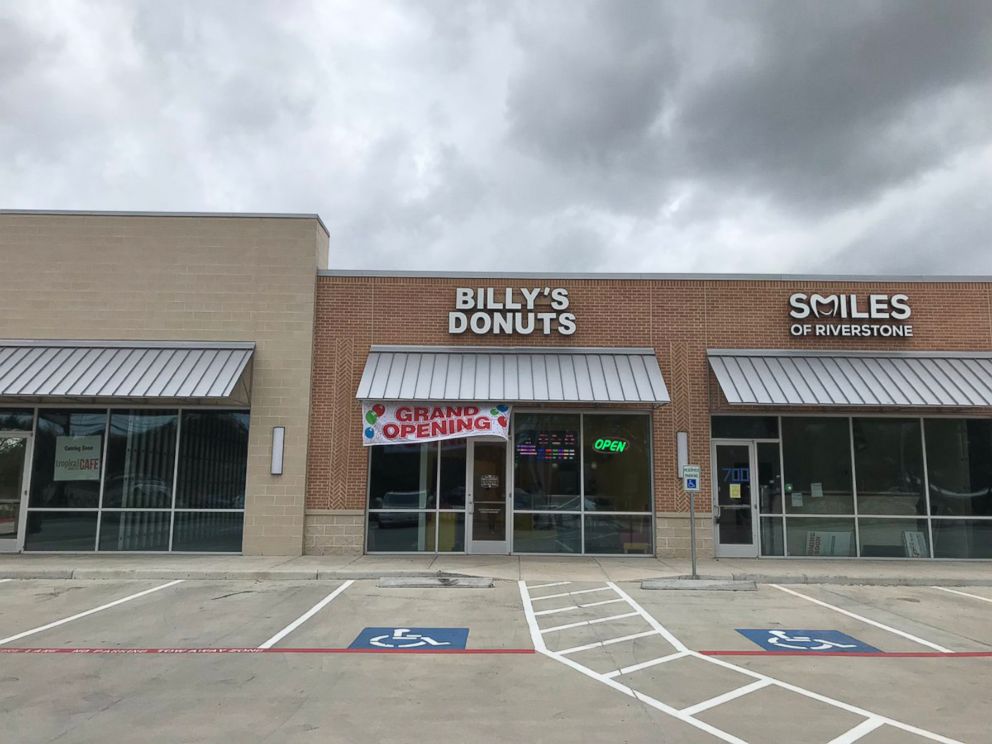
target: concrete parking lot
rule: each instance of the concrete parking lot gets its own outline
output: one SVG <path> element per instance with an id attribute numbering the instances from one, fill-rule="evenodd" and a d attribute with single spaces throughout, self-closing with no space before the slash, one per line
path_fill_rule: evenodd
<path id="1" fill-rule="evenodd" d="M 0 727 L 5 742 L 132 742 L 353 742 L 466 741 L 783 742 L 992 742 L 987 679 L 992 667 L 992 587 L 900 587 L 760 584 L 755 592 L 659 591 L 642 589 L 639 582 L 561 580 L 498 581 L 489 589 L 382 588 L 376 580 L 164 581 L 14 579 L 0 582 Z M 464 650 L 448 638 L 448 629 L 468 629 Z M 364 634 L 364 648 L 350 648 Z"/>

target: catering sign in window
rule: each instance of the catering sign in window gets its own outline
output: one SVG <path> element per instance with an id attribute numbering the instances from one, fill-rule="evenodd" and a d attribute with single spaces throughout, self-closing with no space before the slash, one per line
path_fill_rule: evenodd
<path id="1" fill-rule="evenodd" d="M 504 404 L 476 403 L 465 404 L 401 403 L 386 403 L 364 402 L 363 407 L 363 443 L 367 446 L 423 442 L 474 436 L 495 436 L 507 440 L 510 416 L 510 406 Z"/>

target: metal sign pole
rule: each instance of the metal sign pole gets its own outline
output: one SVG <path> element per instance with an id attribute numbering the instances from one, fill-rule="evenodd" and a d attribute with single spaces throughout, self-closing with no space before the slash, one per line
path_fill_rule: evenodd
<path id="1" fill-rule="evenodd" d="M 697 569 L 696 537 L 695 522 L 695 491 L 689 491 L 690 507 L 690 539 L 691 561 L 692 572 L 691 573 L 691 579 L 698 580 Z"/>

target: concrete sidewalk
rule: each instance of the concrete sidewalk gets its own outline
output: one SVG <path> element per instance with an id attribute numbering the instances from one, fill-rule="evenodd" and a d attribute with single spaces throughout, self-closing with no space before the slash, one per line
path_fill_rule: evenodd
<path id="1" fill-rule="evenodd" d="M 555 581 L 637 581 L 650 578 L 675 578 L 689 575 L 689 561 L 640 557 L 411 555 L 317 556 L 119 555 L 41 555 L 0 555 L 0 578 L 97 579 L 165 579 L 262 580 L 370 579 L 379 577 L 456 575 L 489 577 L 500 580 Z M 750 559 L 708 559 L 699 561 L 698 572 L 702 578 L 758 581 L 762 583 L 825 583 L 834 584 L 992 586 L 992 563 L 961 561 Z"/>

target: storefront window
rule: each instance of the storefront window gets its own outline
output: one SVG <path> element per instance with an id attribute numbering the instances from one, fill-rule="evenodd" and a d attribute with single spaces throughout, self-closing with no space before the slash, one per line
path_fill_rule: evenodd
<path id="1" fill-rule="evenodd" d="M 31 490 L 29 506 L 33 508 L 97 508 L 99 503 L 103 456 L 103 443 L 108 413 L 104 410 L 43 410 L 39 413 L 32 469 Z M 27 539 L 29 544 L 32 538 L 29 532 Z"/>
<path id="2" fill-rule="evenodd" d="M 243 509 L 246 483 L 249 422 L 249 413 L 245 411 L 184 411 L 182 415 L 176 500 L 176 507 L 184 509 Z"/>
<path id="3" fill-rule="evenodd" d="M 890 418 L 874 419 L 854 418 L 853 427 L 858 514 L 913 515 L 926 515 L 924 485 L 922 443 L 919 419 L 900 419 Z"/>
<path id="4" fill-rule="evenodd" d="M 536 513 L 516 513 L 514 517 L 514 551 L 525 553 L 581 553 L 582 548 L 580 516 L 576 514 Z"/>
<path id="5" fill-rule="evenodd" d="M 810 518 L 786 517 L 788 556 L 844 557 L 855 556 L 857 547 L 855 537 L 854 518 Z"/>
<path id="6" fill-rule="evenodd" d="M 643 516 L 625 515 L 595 515 L 587 514 L 585 518 L 585 552 L 597 554 L 646 554 L 650 552 L 652 544 L 651 533 L 652 516 L 648 515 Z"/>
<path id="7" fill-rule="evenodd" d="M 30 431 L 33 426 L 34 415 L 32 409 L 10 409 L 0 408 L 0 431 L 9 431 L 13 430 L 22 431 Z"/>
<path id="8" fill-rule="evenodd" d="M 761 554 L 765 556 L 784 556 L 784 542 L 783 521 L 781 517 L 768 518 L 763 516 L 760 521 L 761 539 Z"/>
<path id="9" fill-rule="evenodd" d="M 514 509 L 540 511 L 551 510 L 580 511 L 580 479 L 579 442 L 580 416 L 573 414 L 515 414 L 513 421 L 514 453 Z"/>
<path id="10" fill-rule="evenodd" d="M 465 548 L 466 457 L 467 445 L 466 439 L 453 439 L 439 442 L 377 446 L 370 448 L 369 503 L 367 551 L 374 552 L 463 552 Z"/>
<path id="11" fill-rule="evenodd" d="M 523 413 L 514 416 L 514 517 L 513 548 L 514 552 L 553 553 L 647 554 L 652 552 L 653 536 L 650 417 L 642 414 L 561 414 Z"/>
<path id="12" fill-rule="evenodd" d="M 651 512 L 651 490 L 649 417 L 641 415 L 603 414 L 586 414 L 583 420 L 584 510 L 615 512 Z"/>
<path id="13" fill-rule="evenodd" d="M 869 558 L 874 557 L 930 558 L 927 521 L 910 519 L 861 518 L 858 523 L 860 547 L 860 556 Z"/>
<path id="14" fill-rule="evenodd" d="M 171 508 L 175 462 L 177 411 L 147 411 L 115 411 L 111 413 L 103 503 L 103 508 Z"/>
<path id="15" fill-rule="evenodd" d="M 776 416 L 713 416 L 711 420 L 711 438 L 740 439 L 779 439 L 778 419 Z"/>
<path id="16" fill-rule="evenodd" d="M 820 417 L 782 417 L 782 442 L 785 473 L 785 511 L 790 514 L 853 514 L 853 500 L 849 419 Z"/>
<path id="17" fill-rule="evenodd" d="M 988 559 L 992 558 L 992 520 L 965 520 L 933 519 L 932 526 L 935 558 L 951 558 Z"/>
<path id="18" fill-rule="evenodd" d="M 39 409 L 24 549 L 36 551 L 164 551 L 237 552 L 242 549 L 248 444 L 249 411 L 171 410 Z"/>
<path id="19" fill-rule="evenodd" d="M 930 508 L 932 516 L 992 516 L 992 421 L 973 419 L 932 419 L 925 422 L 926 450 L 930 497 Z"/>

